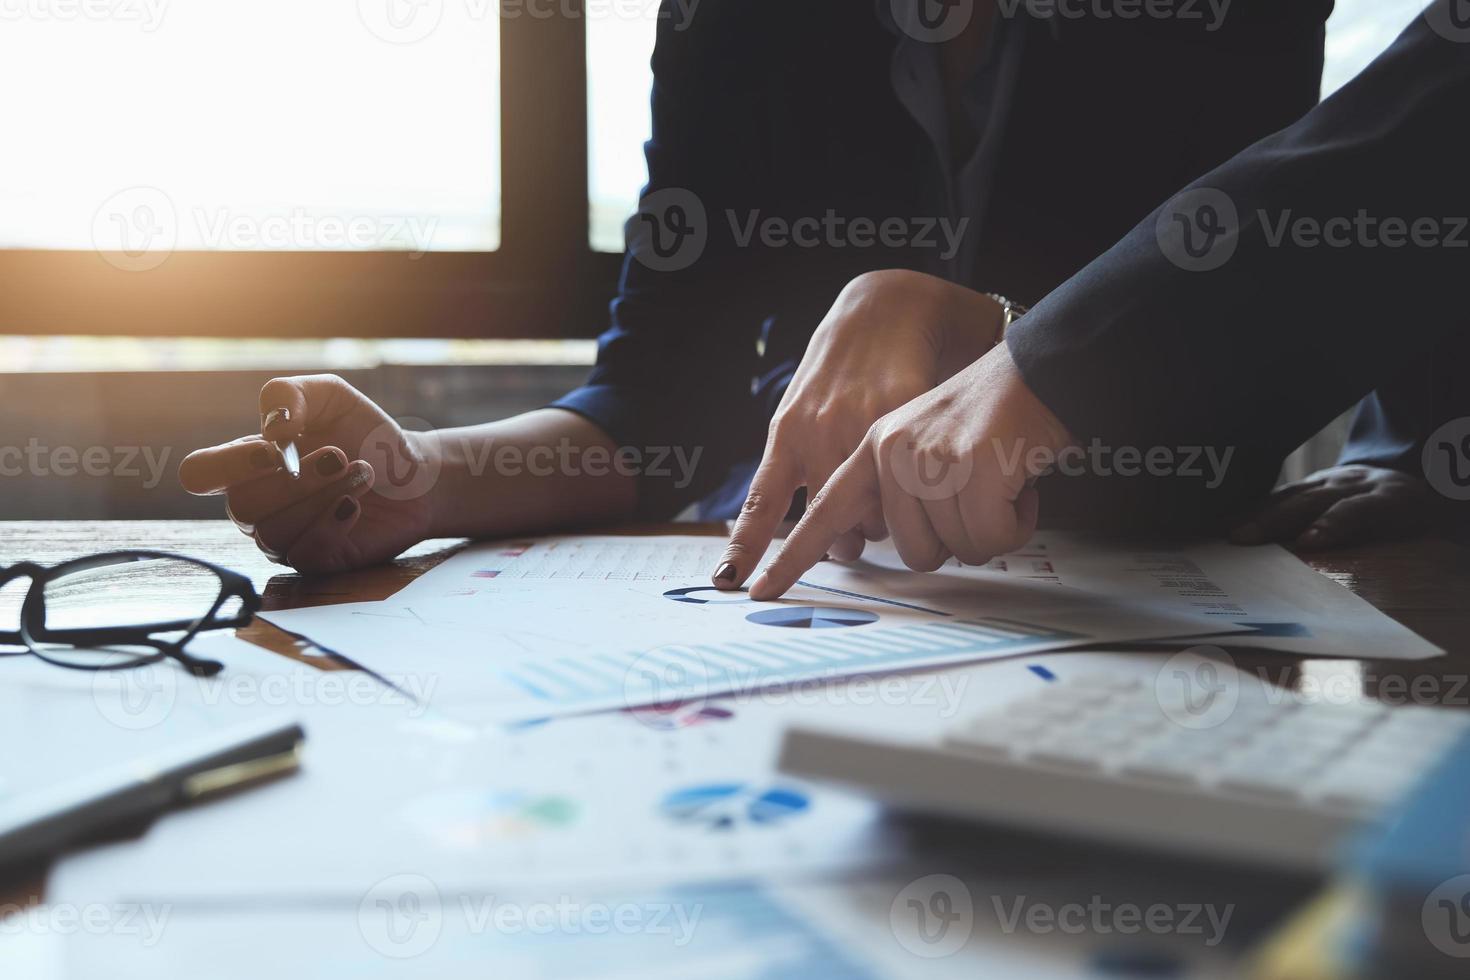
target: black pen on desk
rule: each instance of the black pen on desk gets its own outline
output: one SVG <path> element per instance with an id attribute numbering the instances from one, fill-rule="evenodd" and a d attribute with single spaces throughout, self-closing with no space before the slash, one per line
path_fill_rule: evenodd
<path id="1" fill-rule="evenodd" d="M 293 479 L 300 479 L 300 458 L 299 451 L 293 440 L 273 440 L 274 444 L 280 453 L 286 470 Z M 277 422 L 289 422 L 291 417 L 289 408 L 277 408 L 268 412 L 263 421 L 262 428 L 262 433 L 268 430 Z"/>

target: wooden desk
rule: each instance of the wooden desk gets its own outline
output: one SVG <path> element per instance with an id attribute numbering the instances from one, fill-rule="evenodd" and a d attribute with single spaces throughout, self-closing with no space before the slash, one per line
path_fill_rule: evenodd
<path id="1" fill-rule="evenodd" d="M 1395 703 L 1428 695 L 1432 700 L 1470 707 L 1470 550 L 1445 542 L 1427 540 L 1354 549 L 1307 557 L 1313 567 L 1360 595 L 1402 623 L 1450 651 L 1449 657 L 1418 664 L 1390 661 L 1344 661 L 1261 657 L 1258 665 L 1272 667 L 1271 677 L 1294 685 L 1331 684 L 1333 692 L 1359 690 Z M 250 576 L 268 609 L 383 599 L 446 557 L 463 542 L 444 540 L 426 542 L 389 565 L 329 578 L 305 579 L 269 561 L 226 521 L 169 521 L 165 522 L 0 522 L 0 566 L 23 560 L 49 564 L 97 551 L 144 548 L 204 557 Z M 280 654 L 301 658 L 291 638 L 262 621 L 241 635 Z M 40 896 L 42 883 L 38 878 L 0 887 L 0 907 Z M 721 524 L 685 524 L 627 528 L 626 533 L 724 533 Z M 9 594 L 10 604 L 0 603 L 0 616 L 19 601 Z M 336 665 L 313 659 L 315 665 L 331 668 Z"/>

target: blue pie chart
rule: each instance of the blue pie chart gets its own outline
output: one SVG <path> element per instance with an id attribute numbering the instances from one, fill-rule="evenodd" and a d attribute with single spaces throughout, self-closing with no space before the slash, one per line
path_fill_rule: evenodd
<path id="1" fill-rule="evenodd" d="M 748 603 L 752 601 L 744 590 L 726 591 L 706 586 L 673 589 L 663 592 L 664 597 L 675 601 L 694 604 L 721 604 Z"/>
<path id="2" fill-rule="evenodd" d="M 752 612 L 745 617 L 748 621 L 762 625 L 792 628 L 813 629 L 842 628 L 860 626 L 877 621 L 878 615 L 869 611 L 826 607 L 780 607 Z"/>
<path id="3" fill-rule="evenodd" d="M 694 786 L 672 792 L 663 799 L 660 808 L 664 815 L 677 823 L 724 831 L 732 830 L 743 824 L 771 825 L 783 823 L 808 811 L 811 805 L 809 798 L 797 790 L 781 787 L 763 788 L 742 783 L 721 783 Z"/>

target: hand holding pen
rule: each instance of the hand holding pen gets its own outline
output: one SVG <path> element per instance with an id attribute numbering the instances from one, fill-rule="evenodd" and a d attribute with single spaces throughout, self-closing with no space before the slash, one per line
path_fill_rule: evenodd
<path id="1" fill-rule="evenodd" d="M 292 479 L 299 479 L 301 474 L 301 463 L 299 451 L 294 440 L 288 438 L 283 441 L 276 441 L 274 444 L 280 453 L 285 470 Z M 281 407 L 268 410 L 262 420 L 262 435 L 273 429 L 279 431 L 291 421 L 290 408 Z"/>
<path id="2" fill-rule="evenodd" d="M 415 540 L 422 539 L 428 526 L 428 487 L 402 483 L 402 474 L 412 471 L 416 446 L 390 416 L 339 377 L 319 375 L 271 380 L 260 392 L 261 433 L 193 452 L 180 467 L 180 481 L 189 493 L 226 495 L 228 517 L 272 559 L 309 572 L 334 571 L 392 557 Z M 384 494 L 371 492 L 376 482 L 386 479 Z"/>

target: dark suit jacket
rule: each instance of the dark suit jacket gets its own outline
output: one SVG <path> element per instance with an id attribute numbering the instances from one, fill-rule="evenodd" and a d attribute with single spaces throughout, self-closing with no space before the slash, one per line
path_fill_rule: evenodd
<path id="1" fill-rule="evenodd" d="M 657 272 L 630 253 L 588 384 L 556 403 L 593 419 L 621 445 L 702 452 L 694 482 L 682 487 L 656 475 L 642 480 L 641 516 L 665 516 L 715 491 L 735 472 L 724 506 L 732 505 L 761 450 L 770 417 L 813 331 L 843 286 L 864 271 L 899 267 L 944 273 L 932 249 L 908 247 L 766 247 L 757 240 L 743 246 L 726 216 L 885 218 L 952 217 L 935 151 L 897 96 L 889 68 L 901 39 L 882 23 L 871 0 L 703 0 L 687 24 L 667 4 L 654 56 L 653 135 L 646 148 L 651 192 L 677 187 L 695 194 L 707 217 L 708 243 L 689 267 Z M 1199 22 L 1137 20 L 1018 22 L 1027 39 L 1004 115 L 1003 132 L 973 266 L 954 275 L 963 285 L 1037 302 L 1105 250 L 1162 200 L 1252 142 L 1293 122 L 1318 101 L 1327 0 L 1236 0 L 1223 27 L 1212 32 Z M 1080 326 L 1079 358 L 1103 378 L 1135 358 L 1141 368 L 1156 364 L 1159 352 L 1137 344 L 1101 351 Z M 1030 331 L 1033 370 L 1062 384 L 1079 362 L 1047 355 L 1047 330 Z M 1117 412 L 1119 433 L 1133 413 Z"/>
<path id="2" fill-rule="evenodd" d="M 1188 193 L 1151 214 L 1102 256 L 1052 293 L 1012 331 L 1009 346 L 1028 383 L 1080 438 L 1141 445 L 1205 444 L 1235 450 L 1228 482 L 1213 492 L 1180 482 L 1148 500 L 1155 517 L 1216 524 L 1269 486 L 1283 455 L 1376 387 L 1380 393 L 1366 404 L 1347 456 L 1424 473 L 1420 454 L 1431 431 L 1462 418 L 1470 426 L 1466 286 L 1470 281 L 1470 125 L 1470 3 L 1440 0 L 1361 75 L 1294 125 L 1254 145 L 1196 182 Z M 1220 267 L 1193 272 L 1172 259 L 1158 229 L 1184 221 L 1200 232 L 1199 189 L 1225 193 L 1239 215 L 1216 244 L 1235 251 Z M 1470 484 L 1470 444 L 1442 437 L 1430 449 L 1458 464 L 1458 476 Z M 1309 233 L 1336 221 L 1332 245 Z M 1302 219 L 1312 219 L 1305 236 L 1282 231 Z M 1457 494 L 1453 479 L 1438 473 L 1432 481 Z M 1423 224 L 1418 243 L 1402 231 Z"/>

